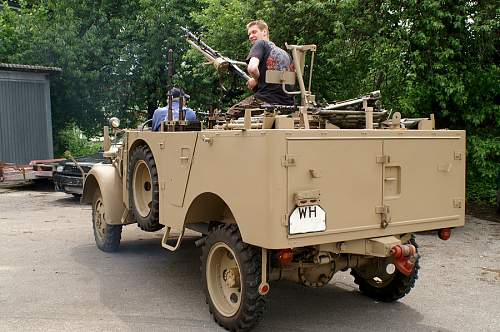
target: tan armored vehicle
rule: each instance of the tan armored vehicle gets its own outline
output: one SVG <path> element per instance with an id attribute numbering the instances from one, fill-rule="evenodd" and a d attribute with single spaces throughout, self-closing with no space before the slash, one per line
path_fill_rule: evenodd
<path id="1" fill-rule="evenodd" d="M 122 136 L 122 144 L 117 150 L 111 148 L 110 135 L 105 126 L 105 154 L 110 162 L 93 167 L 86 179 L 82 201 L 92 204 L 92 217 L 96 244 L 103 251 L 113 251 L 119 248 L 122 226 L 135 223 L 145 231 L 165 230 L 161 245 L 172 252 L 179 249 L 186 228 L 203 234 L 197 242 L 202 248 L 202 276 L 209 310 L 220 325 L 229 330 L 248 330 L 262 317 L 270 283 L 281 279 L 293 281 L 311 287 L 325 286 L 336 272 L 349 270 L 361 292 L 379 301 L 393 302 L 406 295 L 414 285 L 419 269 L 419 255 L 413 232 L 436 230 L 440 238 L 449 239 L 451 228 L 464 225 L 465 155 L 465 131 L 434 130 L 434 118 L 405 120 L 397 113 L 390 116 L 378 106 L 379 91 L 357 99 L 318 107 L 304 81 L 303 74 L 306 53 L 315 51 L 315 45 L 288 45 L 296 67 L 296 76 L 289 72 L 266 72 L 266 81 L 284 85 L 297 83 L 302 102 L 301 106 L 294 108 L 273 106 L 263 109 L 246 111 L 244 119 L 226 121 L 211 113 L 209 129 L 195 128 L 181 119 L 175 123 L 171 117 L 162 126 L 162 132 L 153 132 L 149 129 L 119 130 L 115 119 L 111 123 L 114 132 Z M 224 66 L 223 59 L 213 65 Z"/>

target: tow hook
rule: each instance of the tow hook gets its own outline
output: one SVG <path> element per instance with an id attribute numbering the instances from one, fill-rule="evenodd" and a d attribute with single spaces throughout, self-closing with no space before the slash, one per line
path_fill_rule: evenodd
<path id="1" fill-rule="evenodd" d="M 403 245 L 396 245 L 391 248 L 390 253 L 395 259 L 394 263 L 398 270 L 404 275 L 409 276 L 412 272 L 416 261 L 418 257 L 418 254 L 415 247 L 411 244 L 405 244 Z"/>

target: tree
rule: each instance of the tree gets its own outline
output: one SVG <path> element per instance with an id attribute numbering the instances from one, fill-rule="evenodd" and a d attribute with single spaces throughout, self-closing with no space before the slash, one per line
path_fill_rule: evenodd
<path id="1" fill-rule="evenodd" d="M 249 49 L 245 26 L 250 20 L 261 18 L 269 22 L 271 39 L 282 48 L 286 44 L 317 44 L 313 88 L 318 101 L 323 102 L 350 98 L 381 89 L 385 108 L 403 112 L 404 117 L 436 115 L 439 128 L 466 129 L 468 137 L 468 198 L 478 200 L 492 200 L 494 196 L 495 177 L 500 167 L 500 101 L 499 38 L 500 26 L 498 5 L 495 1 L 439 0 L 347 0 L 343 1 L 307 0 L 259 0 L 255 1 L 231 0 L 126 0 L 118 2 L 109 0 L 45 0 L 41 1 L 21 1 L 21 10 L 0 9 L 0 62 L 37 64 L 62 67 L 63 73 L 52 80 L 53 121 L 55 133 L 73 122 L 89 136 L 99 133 L 108 116 L 120 116 L 126 126 L 135 126 L 146 119 L 156 107 L 166 103 L 168 49 L 173 48 L 176 72 L 173 83 L 184 87 L 191 95 L 191 106 L 205 111 L 209 108 L 225 109 L 248 93 L 243 82 L 229 76 L 220 77 L 211 67 L 201 66 L 202 58 L 185 42 L 179 27 L 184 25 L 201 34 L 207 43 L 228 57 L 243 60 Z M 219 86 L 222 79 L 226 90 Z"/>

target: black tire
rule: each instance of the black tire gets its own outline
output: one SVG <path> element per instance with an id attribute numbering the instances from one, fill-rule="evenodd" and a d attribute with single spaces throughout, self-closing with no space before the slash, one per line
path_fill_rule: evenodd
<path id="1" fill-rule="evenodd" d="M 203 246 L 201 260 L 201 269 L 206 299 L 210 312 L 217 323 L 224 328 L 231 331 L 247 331 L 256 325 L 263 316 L 266 301 L 265 297 L 259 294 L 258 289 L 261 282 L 261 250 L 242 241 L 238 228 L 235 224 L 222 224 L 214 228 L 207 236 Z M 234 291 L 228 298 L 223 294 L 225 289 L 232 289 L 227 284 L 226 265 L 221 262 L 225 259 L 236 266 L 239 274 Z M 226 254 L 227 258 L 222 258 L 218 264 L 219 251 Z M 228 312 L 220 309 L 230 308 Z M 210 280 L 215 280 L 209 286 Z"/>
<path id="2" fill-rule="evenodd" d="M 414 286 L 416 281 L 418 278 L 418 272 L 420 268 L 419 263 L 419 258 L 417 258 L 412 274 L 410 276 L 406 276 L 396 269 L 392 276 L 386 279 L 379 285 L 372 279 L 379 276 L 367 276 L 362 270 L 352 269 L 350 274 L 354 277 L 354 281 L 359 287 L 360 292 L 369 297 L 382 302 L 393 302 L 403 297 L 409 293 Z M 409 243 L 414 245 L 418 250 L 418 246 L 413 235 Z M 373 259 L 375 263 L 379 262 L 379 259 Z M 388 258 L 392 262 L 392 258 Z M 380 276 L 382 280 L 384 276 Z M 384 262 L 387 263 L 385 259 Z"/>
<path id="3" fill-rule="evenodd" d="M 152 232 L 159 230 L 164 227 L 159 221 L 159 193 L 158 174 L 155 161 L 151 150 L 146 146 L 139 146 L 133 149 L 131 154 L 128 172 L 128 179 L 129 201 L 135 220 L 140 228 L 145 231 Z M 144 175 L 142 178 L 140 174 Z"/>
<path id="4" fill-rule="evenodd" d="M 101 250 L 105 252 L 113 252 L 118 250 L 120 244 L 122 228 L 122 225 L 110 225 L 106 223 L 106 216 L 104 210 L 104 202 L 102 198 L 102 195 L 99 189 L 97 189 L 94 194 L 92 204 L 92 217 L 94 236 L 97 247 Z"/>

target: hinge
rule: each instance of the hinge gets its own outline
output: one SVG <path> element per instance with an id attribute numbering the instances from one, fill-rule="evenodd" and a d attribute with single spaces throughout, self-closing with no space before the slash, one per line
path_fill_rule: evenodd
<path id="1" fill-rule="evenodd" d="M 388 155 L 380 155 L 376 157 L 376 162 L 380 164 L 385 164 L 390 163 L 390 156 Z"/>
<path id="2" fill-rule="evenodd" d="M 460 151 L 454 151 L 454 160 L 462 160 L 463 156 L 463 153 Z"/>
<path id="3" fill-rule="evenodd" d="M 284 167 L 288 167 L 297 165 L 296 164 L 296 156 L 291 154 L 287 154 L 283 156 L 281 160 L 281 165 Z"/>
<path id="4" fill-rule="evenodd" d="M 390 207 L 386 205 L 382 205 L 384 206 L 376 206 L 375 209 L 375 213 L 380 214 L 381 216 L 381 226 L 382 228 L 386 228 L 390 222 L 391 220 L 390 211 Z"/>
<path id="5" fill-rule="evenodd" d="M 285 212 L 282 216 L 282 223 L 281 221 L 282 226 L 283 226 L 287 227 L 289 223 L 288 222 L 288 214 L 286 213 Z"/>

